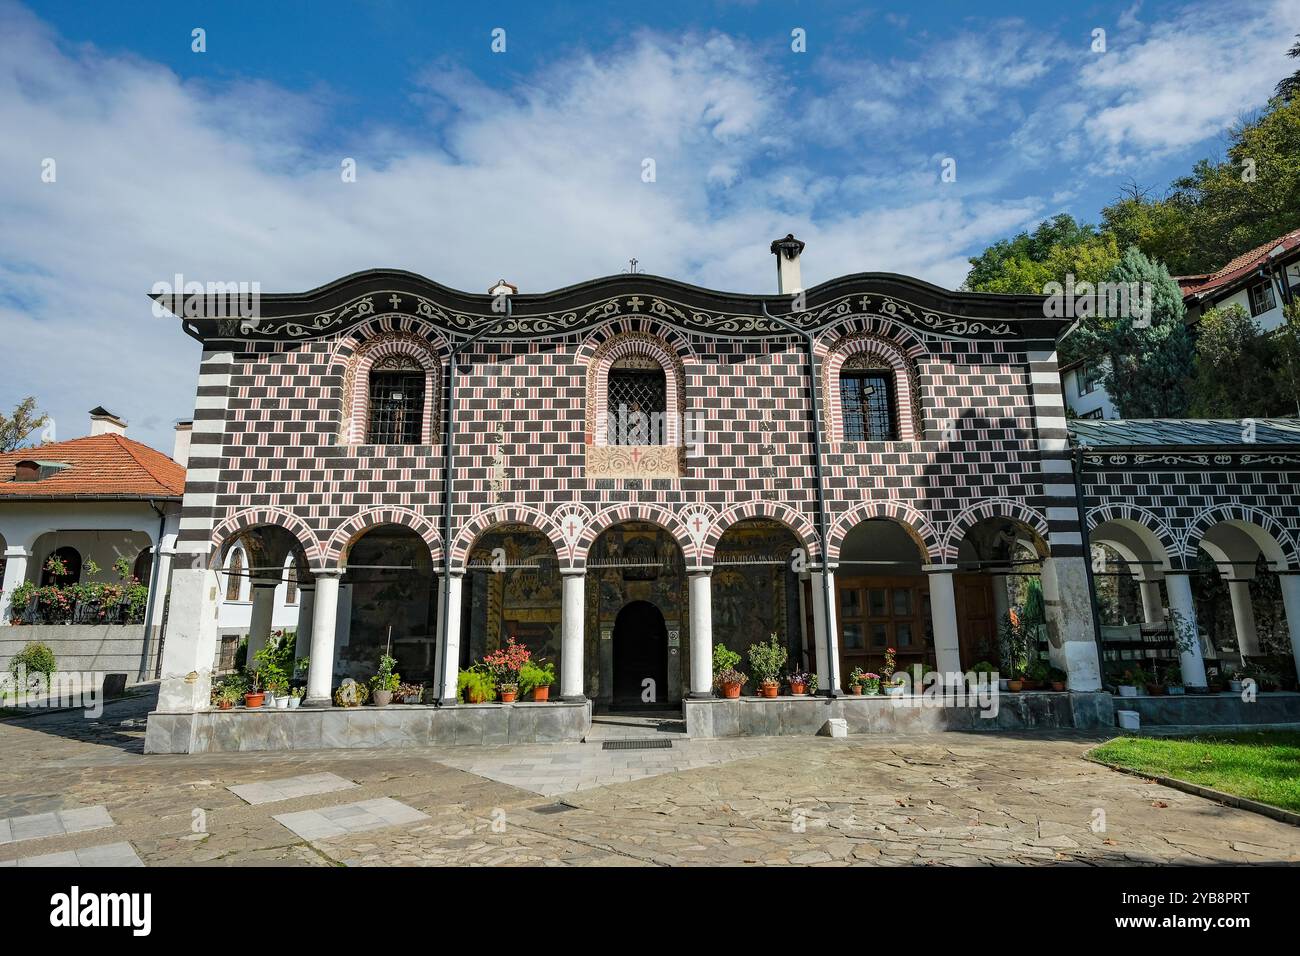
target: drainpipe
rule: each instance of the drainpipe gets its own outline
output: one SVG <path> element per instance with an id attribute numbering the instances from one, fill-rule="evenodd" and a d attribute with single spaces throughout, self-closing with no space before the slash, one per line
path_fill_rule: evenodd
<path id="1" fill-rule="evenodd" d="M 1091 606 L 1094 636 L 1099 668 L 1099 679 L 1104 680 L 1104 657 L 1098 604 L 1091 558 L 1091 548 L 1081 478 L 1084 462 L 1085 449 L 1081 446 L 1075 449 L 1073 457 L 1073 466 L 1076 501 L 1076 509 L 1079 517 L 1081 540 L 1084 553 L 1085 570 Z"/>
<path id="2" fill-rule="evenodd" d="M 824 450 L 815 359 L 815 338 L 812 332 L 802 329 L 783 319 L 772 315 L 768 309 L 767 302 L 762 302 L 763 315 L 780 327 L 803 339 L 806 351 L 807 374 L 811 392 L 811 411 L 813 422 L 814 472 L 817 507 L 818 530 L 822 551 L 822 595 L 824 619 L 828 633 L 834 619 L 833 604 L 829 575 L 829 554 L 828 515 L 826 503 L 823 459 Z M 838 662 L 833 655 L 827 653 L 827 671 L 830 686 L 825 690 L 828 696 L 838 696 L 839 681 Z"/>
<path id="3" fill-rule="evenodd" d="M 165 531 L 166 516 L 165 511 L 157 506 L 153 499 L 149 499 L 149 505 L 159 516 L 159 528 L 156 543 L 153 550 L 153 567 L 151 575 L 151 584 L 147 596 L 144 622 L 146 635 L 148 635 L 156 599 L 156 593 L 161 583 L 158 579 L 161 560 L 161 548 Z M 162 630 L 160 626 L 158 653 L 154 678 L 160 678 L 161 674 L 162 648 Z M 147 649 L 145 661 L 147 662 Z"/>
<path id="4" fill-rule="evenodd" d="M 449 355 L 447 379 L 446 410 L 444 417 L 444 462 L 445 468 L 443 502 L 444 513 L 443 530 L 443 548 L 444 556 L 443 589 L 440 599 L 444 648 L 441 671 L 438 675 L 438 704 L 444 705 L 440 695 L 447 684 L 446 679 L 449 667 L 453 666 L 445 649 L 450 644 L 450 610 L 447 596 L 450 592 L 454 464 L 453 435 L 455 424 L 455 386 L 457 374 L 457 357 L 486 334 L 499 327 L 500 321 L 486 324 L 467 339 L 454 346 Z M 505 295 L 506 319 L 512 315 L 512 303 L 509 295 Z"/>

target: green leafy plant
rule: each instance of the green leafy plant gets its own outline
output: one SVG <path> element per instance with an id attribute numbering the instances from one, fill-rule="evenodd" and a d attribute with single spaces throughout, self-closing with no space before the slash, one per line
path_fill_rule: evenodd
<path id="1" fill-rule="evenodd" d="M 715 675 L 723 671 L 736 670 L 741 661 L 741 655 L 729 649 L 723 643 L 718 643 L 713 650 L 712 668 Z"/>
<path id="2" fill-rule="evenodd" d="M 786 665 L 788 657 L 788 649 L 780 643 L 774 631 L 768 641 L 752 645 L 748 652 L 750 667 L 760 684 L 768 684 L 777 683 Z"/>
<path id="3" fill-rule="evenodd" d="M 27 675 L 40 674 L 44 675 L 47 680 L 53 675 L 57 668 L 57 660 L 55 654 L 49 646 L 40 642 L 29 642 L 10 660 L 9 671 L 17 677 L 20 668 L 25 668 Z"/>
<path id="4" fill-rule="evenodd" d="M 289 684 L 288 673 L 283 664 L 283 657 L 277 644 L 269 640 L 266 646 L 255 654 L 255 669 L 251 672 L 257 684 L 275 694 L 282 694 L 287 691 Z"/>
<path id="5" fill-rule="evenodd" d="M 546 661 L 529 661 L 522 666 L 519 673 L 518 687 L 520 692 L 526 694 L 531 692 L 538 687 L 547 687 L 555 683 L 556 677 L 554 664 Z"/>
<path id="6" fill-rule="evenodd" d="M 397 662 L 392 656 L 385 654 L 380 656 L 379 670 L 370 680 L 372 690 L 378 691 L 396 692 L 401 682 L 400 676 L 395 670 Z"/>
<path id="7" fill-rule="evenodd" d="M 480 665 L 474 665 L 469 668 L 459 670 L 457 681 L 457 697 L 463 702 L 468 702 L 471 696 L 476 697 L 483 701 L 489 700 L 495 695 L 497 688 L 497 682 L 495 676 L 485 668 Z"/>

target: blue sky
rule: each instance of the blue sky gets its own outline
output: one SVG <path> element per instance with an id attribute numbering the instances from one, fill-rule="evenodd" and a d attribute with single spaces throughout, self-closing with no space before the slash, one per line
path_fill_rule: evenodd
<path id="1" fill-rule="evenodd" d="M 0 3 L 0 318 L 10 359 L 0 383 L 0 406 L 33 393 L 54 416 L 57 439 L 86 433 L 86 410 L 101 403 L 129 419 L 132 436 L 169 449 L 171 423 L 191 413 L 198 349 L 175 327 L 153 317 L 142 294 L 179 271 L 191 280 L 258 281 L 265 292 L 307 289 L 359 268 L 406 267 L 456 287 L 483 291 L 500 276 L 534 292 L 621 270 L 634 255 L 647 271 L 721 288 L 769 292 L 775 283 L 768 241 L 791 230 L 808 242 L 803 277 L 810 284 L 852 271 L 900 271 L 954 287 L 983 246 L 1062 210 L 1091 221 L 1128 178 L 1161 189 L 1199 158 L 1221 154 L 1223 128 L 1265 103 L 1274 83 L 1295 64 L 1283 56 L 1300 24 L 1300 1 L 1061 4 L 662 3 L 648 4 L 195 3 Z M 191 51 L 193 29 L 206 30 L 206 52 Z M 356 160 L 356 182 L 339 176 L 344 159 Z M 807 53 L 792 51 L 794 29 L 805 31 Z M 941 180 L 944 159 L 956 160 L 956 181 Z M 491 51 L 495 28 L 505 30 L 505 53 Z M 42 163 L 55 160 L 55 182 L 41 181 Z M 654 159 L 655 181 L 642 181 L 645 159 Z M 1105 30 L 1105 51 L 1093 50 L 1095 29 Z"/>

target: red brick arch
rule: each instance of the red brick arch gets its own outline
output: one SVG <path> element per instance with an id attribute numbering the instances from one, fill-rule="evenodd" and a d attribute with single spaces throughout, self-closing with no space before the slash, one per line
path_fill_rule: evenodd
<path id="1" fill-rule="evenodd" d="M 807 554 L 810 561 L 820 561 L 820 542 L 814 525 L 803 513 L 788 505 L 781 503 L 762 500 L 750 500 L 732 505 L 721 513 L 706 536 L 700 548 L 700 563 L 706 566 L 712 564 L 717 546 L 725 532 L 738 522 L 753 518 L 762 518 L 777 521 L 790 530 Z"/>
<path id="2" fill-rule="evenodd" d="M 241 511 L 227 517 L 213 528 L 210 537 L 210 565 L 215 568 L 221 564 L 223 548 L 235 538 L 245 538 L 245 550 L 251 566 L 255 556 L 249 552 L 250 546 L 255 551 L 260 551 L 256 541 L 248 537 L 249 533 L 260 527 L 273 526 L 285 531 L 297 542 L 309 567 L 313 568 L 319 565 L 322 553 L 316 533 L 310 528 L 302 518 L 282 509 L 267 507 Z M 285 555 L 269 555 L 261 554 L 256 561 L 276 560 L 283 561 Z"/>
<path id="3" fill-rule="evenodd" d="M 398 507 L 379 507 L 365 510 L 347 519 L 332 535 L 324 555 L 325 562 L 332 566 L 342 566 L 353 543 L 368 531 L 383 525 L 397 525 L 408 529 L 419 535 L 429 548 L 432 561 L 436 567 L 442 560 L 442 548 L 440 535 L 432 522 L 423 516 L 409 509 Z"/>
<path id="4" fill-rule="evenodd" d="M 699 567 L 695 546 L 682 522 L 666 508 L 650 504 L 633 502 L 602 510 L 593 517 L 572 549 L 572 560 L 575 567 L 585 567 L 590 547 L 602 532 L 619 524 L 630 521 L 642 521 L 655 524 L 670 535 L 680 548 L 687 568 Z"/>
<path id="5" fill-rule="evenodd" d="M 511 505 L 500 505 L 475 514 L 456 535 L 452 549 L 453 566 L 464 567 L 475 542 L 495 527 L 512 524 L 523 524 L 533 528 L 549 540 L 554 548 L 558 559 L 562 561 L 568 553 L 568 547 L 559 529 L 551 518 L 539 510 L 523 506 Z"/>
<path id="6" fill-rule="evenodd" d="M 942 552 L 939 538 L 928 518 L 912 506 L 900 501 L 862 501 L 847 511 L 836 516 L 831 528 L 828 549 L 829 564 L 838 563 L 843 542 L 850 532 L 863 521 L 875 519 L 890 520 L 900 525 L 910 536 L 924 556 L 926 561 L 934 562 Z"/>

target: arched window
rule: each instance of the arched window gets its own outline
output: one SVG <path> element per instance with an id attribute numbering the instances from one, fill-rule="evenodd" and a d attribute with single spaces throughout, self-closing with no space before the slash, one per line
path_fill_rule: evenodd
<path id="1" fill-rule="evenodd" d="M 60 586 L 77 583 L 80 578 L 82 566 L 82 558 L 78 550 L 69 546 L 57 548 L 48 558 L 42 568 L 41 586 L 56 585 Z M 61 565 L 61 570 L 51 570 L 51 561 L 57 569 Z"/>
<path id="2" fill-rule="evenodd" d="M 289 605 L 297 604 L 298 596 L 296 565 L 291 557 L 285 569 L 286 592 L 285 603 Z"/>
<path id="3" fill-rule="evenodd" d="M 239 601 L 242 587 L 244 567 L 244 554 L 242 548 L 236 548 L 231 554 L 227 568 L 226 601 Z"/>
<path id="4" fill-rule="evenodd" d="M 667 444 L 667 383 L 663 367 L 651 357 L 642 355 L 629 355 L 616 359 L 609 369 L 607 383 L 607 444 L 612 445 L 627 445 L 642 446 Z"/>
<path id="5" fill-rule="evenodd" d="M 895 373 L 881 361 L 862 352 L 850 357 L 841 368 L 839 380 L 843 435 L 844 441 L 894 441 L 898 439 Z"/>
<path id="6" fill-rule="evenodd" d="M 415 359 L 405 355 L 390 355 L 376 361 L 370 368 L 368 415 L 366 434 L 366 444 L 420 444 L 424 419 L 426 372 Z"/>

